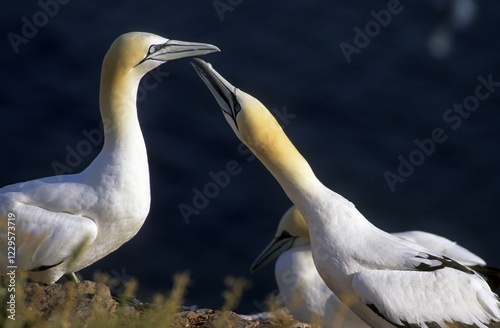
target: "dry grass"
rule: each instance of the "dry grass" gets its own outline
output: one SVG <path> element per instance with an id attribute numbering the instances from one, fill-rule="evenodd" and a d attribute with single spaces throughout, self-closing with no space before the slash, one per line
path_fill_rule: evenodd
<path id="1" fill-rule="evenodd" d="M 16 286 L 16 321 L 7 318 L 8 313 L 4 311 L 0 314 L 0 327 L 13 328 L 30 327 L 45 328 L 88 327 L 105 328 L 131 327 L 135 328 L 158 327 L 180 327 L 178 320 L 180 315 L 180 311 L 190 280 L 189 272 L 185 272 L 174 275 L 172 289 L 165 295 L 157 295 L 153 297 L 152 303 L 139 309 L 126 303 L 122 306 L 114 305 L 113 311 L 103 311 L 96 295 L 101 293 L 98 288 L 106 289 L 101 294 L 108 295 L 108 286 L 112 288 L 124 283 L 123 293 L 118 298 L 125 300 L 133 299 L 138 288 L 137 281 L 120 282 L 106 274 L 97 273 L 93 276 L 97 283 L 91 285 L 98 289 L 85 304 L 83 309 L 81 303 L 82 293 L 79 289 L 85 282 L 77 284 L 70 282 L 58 285 L 60 294 L 52 298 L 58 298 L 46 308 L 41 305 L 36 308 L 25 306 L 34 300 L 50 297 L 47 293 L 48 286 L 34 285 L 28 285 L 25 278 L 18 279 Z M 227 319 L 226 314 L 237 307 L 240 302 L 244 292 L 250 285 L 247 280 L 230 276 L 225 279 L 227 290 L 222 293 L 224 304 L 221 309 L 222 313 L 213 311 L 219 313 L 211 326 L 218 327 L 226 327 Z M 4 305 L 10 294 L 6 288 L 0 288 L 0 300 Z M 25 299 L 25 289 L 30 286 L 29 300 Z M 108 297 L 107 302 L 115 302 Z M 88 314 L 82 315 L 82 310 Z"/>
<path id="2" fill-rule="evenodd" d="M 225 284 L 228 289 L 222 293 L 223 299 L 224 299 L 224 303 L 221 309 L 223 311 L 229 311 L 233 310 L 238 306 L 241 299 L 245 290 L 251 287 L 251 285 L 249 281 L 243 278 L 238 278 L 231 276 L 227 276 L 224 281 Z"/>

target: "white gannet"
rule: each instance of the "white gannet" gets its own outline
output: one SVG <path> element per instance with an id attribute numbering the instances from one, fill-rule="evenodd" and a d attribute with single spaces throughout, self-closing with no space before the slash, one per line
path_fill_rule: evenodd
<path id="1" fill-rule="evenodd" d="M 17 272 L 25 271 L 28 277 L 38 282 L 53 283 L 65 274 L 72 274 L 76 271 L 86 267 L 114 251 L 134 236 L 142 226 L 150 209 L 150 187 L 147 154 L 137 115 L 136 101 L 139 82 L 145 74 L 167 61 L 189 56 L 202 55 L 220 50 L 213 45 L 170 40 L 150 33 L 132 32 L 120 36 L 113 42 L 103 61 L 100 86 L 100 110 L 104 125 L 104 144 L 102 150 L 92 163 L 79 174 L 55 176 L 6 186 L 0 189 L 0 247 L 2 251 L 0 257 L 0 269 L 4 274 L 7 266 L 17 266 Z M 7 239 L 15 238 L 15 248 L 8 248 Z"/>
<path id="2" fill-rule="evenodd" d="M 296 207 L 292 206 L 283 216 L 280 221 L 274 238 L 254 262 L 251 267 L 251 272 L 254 272 L 275 259 L 275 279 L 286 306 L 294 318 L 303 322 L 319 324 L 320 327 L 343 327 L 347 328 L 358 327 L 368 327 L 365 323 L 343 304 L 330 290 L 322 280 L 314 266 L 308 228 L 304 219 Z M 486 263 L 479 257 L 451 240 L 434 234 L 421 231 L 406 231 L 392 234 L 417 243 L 442 254 L 472 268 L 484 267 Z M 491 268 L 494 282 L 497 282 L 500 269 Z M 494 287 L 490 285 L 491 288 L 498 288 L 498 284 Z"/>
<path id="3" fill-rule="evenodd" d="M 365 219 L 352 203 L 323 185 L 315 175 L 307 162 L 293 145 L 269 110 L 255 98 L 231 85 L 207 63 L 197 59 L 193 66 L 218 102 L 226 119 L 239 139 L 252 151 L 273 175 L 306 220 L 309 230 L 314 264 L 321 277 L 332 292 L 357 315 L 371 327 L 449 327 L 459 325 L 468 325 L 480 327 L 488 327 L 500 321 L 500 303 L 497 295 L 492 292 L 485 280 L 473 271 L 451 259 L 417 244 L 382 231 Z"/>

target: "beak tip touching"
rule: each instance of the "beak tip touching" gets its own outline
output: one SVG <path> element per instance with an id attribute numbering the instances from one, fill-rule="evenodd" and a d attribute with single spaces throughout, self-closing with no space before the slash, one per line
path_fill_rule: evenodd
<path id="1" fill-rule="evenodd" d="M 210 45 L 207 45 L 207 47 L 202 49 L 199 49 L 203 51 L 202 55 L 212 53 L 221 52 L 221 51 L 218 47 Z"/>
<path id="2" fill-rule="evenodd" d="M 193 62 L 191 62 L 191 64 L 196 71 L 200 73 L 203 73 L 203 71 L 200 67 L 196 66 L 199 65 L 204 68 L 208 68 L 212 69 L 212 65 L 199 58 L 195 57 L 194 59 L 193 57 Z"/>
<path id="3" fill-rule="evenodd" d="M 200 44 L 200 50 L 202 50 L 206 53 L 205 54 L 217 52 L 221 52 L 220 48 L 214 45 L 206 43 L 202 43 L 204 44 Z"/>
<path id="4" fill-rule="evenodd" d="M 202 66 L 205 62 L 198 58 L 193 58 L 193 60 L 195 60 L 190 63 L 193 68 L 202 81 L 206 83 L 206 74 L 202 68 L 202 67 L 198 66 L 200 65 Z"/>

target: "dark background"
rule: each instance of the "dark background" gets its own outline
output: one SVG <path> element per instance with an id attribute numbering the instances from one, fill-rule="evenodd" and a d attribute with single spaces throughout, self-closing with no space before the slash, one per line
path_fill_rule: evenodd
<path id="1" fill-rule="evenodd" d="M 94 2 L 72 1 L 59 5 L 58 12 L 44 22 L 41 3 L 8 1 L 0 15 L 0 109 L 0 186 L 53 175 L 53 162 L 65 164 L 69 148 L 75 150 L 86 138 L 82 131 L 99 128 L 98 93 L 101 61 L 115 37 L 129 31 L 149 31 L 172 39 L 213 43 L 223 51 L 203 57 L 232 83 L 260 99 L 268 108 L 296 115 L 284 129 L 324 183 L 353 202 L 370 221 L 386 231 L 423 230 L 446 236 L 480 255 L 491 265 L 500 266 L 498 233 L 500 141 L 499 117 L 500 90 L 495 91 L 456 129 L 442 118 L 445 111 L 474 93 L 480 75 L 500 82 L 498 4 L 492 1 L 477 1 L 477 17 L 468 28 L 455 32 L 452 51 L 442 59 L 431 56 L 426 45 L 439 13 L 433 1 L 401 1 L 400 10 L 348 64 L 339 46 L 342 41 L 352 45 L 356 26 L 362 29 L 375 18 L 369 12 L 385 9 L 390 1 L 331 2 L 327 1 L 277 1 L 267 4 L 250 1 L 106 1 Z M 166 293 L 172 286 L 173 273 L 189 270 L 192 279 L 185 303 L 220 309 L 226 275 L 248 278 L 253 287 L 245 293 L 238 311 L 244 313 L 258 312 L 263 298 L 276 288 L 272 266 L 250 276 L 249 265 L 271 238 L 281 215 L 291 204 L 274 179 L 257 160 L 247 161 L 248 156 L 237 151 L 239 142 L 225 121 L 216 102 L 190 66 L 188 58 L 161 65 L 158 84 L 151 75 L 141 90 L 138 111 L 149 154 L 152 192 L 151 211 L 141 231 L 133 239 L 111 255 L 80 272 L 88 280 L 96 269 L 125 280 L 133 276 L 140 282 L 139 297 L 146 302 L 156 293 Z M 417 148 L 413 140 L 430 138 L 434 128 L 442 128 L 448 137 L 403 183 L 397 183 L 392 192 L 383 174 L 387 171 L 397 173 L 400 155 L 406 158 Z M 242 169 L 198 214 L 190 216 L 188 224 L 179 210 L 179 204 L 193 205 L 194 189 L 202 190 L 212 179 L 208 172 L 220 172 L 232 160 Z M 7 35 L 12 32 L 22 37 L 26 20 L 32 22 L 34 14 L 44 24 L 15 51 Z M 97 145 L 72 172 L 78 172 L 88 165 L 101 148 Z M 216 5 L 225 4 L 230 10 L 216 12 Z"/>

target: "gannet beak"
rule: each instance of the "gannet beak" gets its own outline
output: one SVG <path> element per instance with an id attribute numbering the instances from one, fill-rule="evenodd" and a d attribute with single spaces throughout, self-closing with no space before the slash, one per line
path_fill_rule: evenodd
<path id="1" fill-rule="evenodd" d="M 253 273 L 275 259 L 284 252 L 291 248 L 295 242 L 296 238 L 288 234 L 286 235 L 282 235 L 273 239 L 271 242 L 257 258 L 253 262 L 250 269 L 251 273 Z"/>
<path id="2" fill-rule="evenodd" d="M 214 52 L 220 52 L 219 48 L 213 45 L 204 43 L 188 42 L 173 40 L 169 40 L 163 44 L 153 45 L 149 48 L 149 53 L 146 58 L 159 61 L 168 61 L 181 58 L 194 56 L 203 55 Z"/>
<path id="3" fill-rule="evenodd" d="M 229 123 L 235 132 L 238 131 L 236 120 L 236 116 L 240 112 L 241 108 L 236 96 L 236 91 L 239 90 L 221 76 L 218 72 L 213 69 L 211 64 L 207 63 L 201 59 L 195 58 L 195 60 L 199 66 L 195 63 L 191 63 L 197 73 L 209 89 L 217 101 Z"/>

